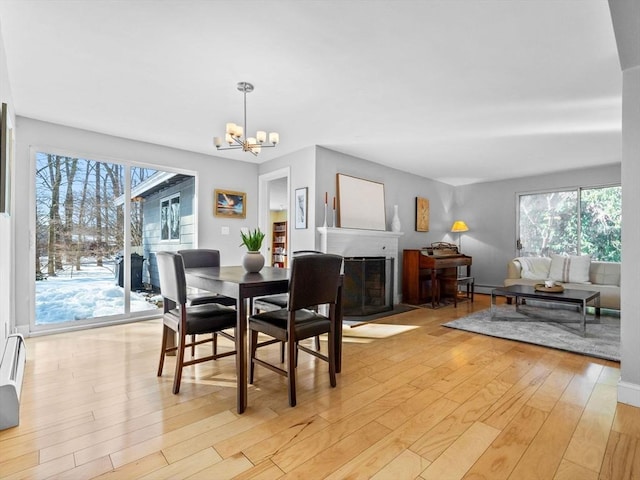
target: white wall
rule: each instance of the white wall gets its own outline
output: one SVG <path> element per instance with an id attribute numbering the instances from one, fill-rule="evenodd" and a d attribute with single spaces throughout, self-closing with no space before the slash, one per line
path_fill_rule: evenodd
<path id="1" fill-rule="evenodd" d="M 463 234 L 463 251 L 473 257 L 472 271 L 476 281 L 476 290 L 482 293 L 489 293 L 490 288 L 503 284 L 508 261 L 518 255 L 515 247 L 516 231 L 517 194 L 521 193 L 580 186 L 595 186 L 607 184 L 619 184 L 621 180 L 621 165 L 613 165 L 515 179 L 462 186 L 456 188 L 456 215 L 466 221 L 470 230 Z"/>
<path id="2" fill-rule="evenodd" d="M 12 226 L 14 222 L 14 216 L 0 214 L 0 330 L 0 358 L 3 353 L 7 335 L 12 332 L 15 325 L 15 318 L 13 296 L 15 286 L 11 280 L 15 267 L 13 250 L 14 246 L 12 235 Z M 15 117 L 11 92 L 8 75 L 6 54 L 0 24 L 0 103 L 8 104 L 8 120 L 11 126 L 15 125 Z"/>
<path id="3" fill-rule="evenodd" d="M 16 316 L 22 332 L 29 321 L 33 307 L 32 303 L 34 283 L 34 255 L 31 250 L 33 245 L 32 228 L 28 219 L 32 217 L 33 201 L 33 177 L 30 146 L 61 150 L 95 160 L 114 161 L 158 166 L 169 171 L 185 171 L 198 174 L 196 187 L 198 218 L 197 242 L 200 247 L 220 249 L 222 264 L 240 264 L 243 251 L 240 247 L 240 227 L 252 227 L 257 224 L 257 165 L 237 160 L 229 160 L 96 133 L 21 117 L 17 117 L 17 126 L 15 183 L 16 187 L 15 216 L 22 220 L 15 225 L 15 263 L 26 266 L 15 271 L 14 280 L 16 296 Z M 213 190 L 219 188 L 247 192 L 247 219 L 226 219 L 213 216 Z M 229 226 L 230 235 L 221 235 L 221 226 Z"/>

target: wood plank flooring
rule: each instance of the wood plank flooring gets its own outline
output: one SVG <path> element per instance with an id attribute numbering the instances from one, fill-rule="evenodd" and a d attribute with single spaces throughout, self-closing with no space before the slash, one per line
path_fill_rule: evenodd
<path id="1" fill-rule="evenodd" d="M 438 309 L 418 309 L 355 328 L 345 328 L 343 366 L 336 389 L 330 388 L 326 364 L 301 352 L 298 369 L 298 407 L 288 407 L 285 378 L 257 366 L 255 384 L 249 387 L 249 407 L 243 416 L 235 412 L 235 373 L 234 356 L 188 368 L 184 373 L 180 395 L 171 394 L 174 359 L 167 360 L 163 377 L 156 377 L 162 325 L 156 320 L 27 339 L 28 361 L 22 394 L 20 426 L 0 432 L 0 478 L 115 479 L 292 479 L 502 479 L 609 480 L 640 479 L 640 409 L 616 403 L 619 364 L 546 348 L 449 329 L 440 324 L 489 306 L 488 296 L 476 295 L 476 302 Z M 278 345 L 264 349 L 274 362 L 279 356 Z M 232 347 L 222 338 L 222 348 Z"/>

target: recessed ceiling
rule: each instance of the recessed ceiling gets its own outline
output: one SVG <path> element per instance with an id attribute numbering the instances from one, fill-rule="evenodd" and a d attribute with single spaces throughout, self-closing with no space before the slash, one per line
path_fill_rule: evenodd
<path id="1" fill-rule="evenodd" d="M 15 109 L 17 115 L 241 161 L 265 161 L 315 144 L 454 185 L 458 185 L 621 162 L 621 77 L 608 3 L 603 0 L 506 1 L 449 0 L 233 1 L 178 0 L 153 1 L 0 0 L 0 18 Z M 235 89 L 238 81 L 251 81 L 256 90 L 248 95 L 248 130 L 279 131 L 281 143 L 276 149 L 264 149 L 257 159 L 243 152 L 216 152 L 211 140 L 224 132 L 226 121 L 242 122 L 242 94 Z"/>

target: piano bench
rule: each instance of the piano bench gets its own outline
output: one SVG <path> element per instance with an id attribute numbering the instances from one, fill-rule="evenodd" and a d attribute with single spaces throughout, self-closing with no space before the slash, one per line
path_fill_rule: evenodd
<path id="1" fill-rule="evenodd" d="M 442 288 L 438 285 L 438 292 L 446 291 L 450 292 L 453 291 L 454 307 L 457 307 L 459 289 L 461 285 L 466 285 L 466 294 L 465 298 L 470 300 L 473 304 L 474 298 L 475 279 L 471 276 L 462 276 L 458 277 L 453 275 L 438 275 L 437 279 L 439 284 L 442 284 Z"/>

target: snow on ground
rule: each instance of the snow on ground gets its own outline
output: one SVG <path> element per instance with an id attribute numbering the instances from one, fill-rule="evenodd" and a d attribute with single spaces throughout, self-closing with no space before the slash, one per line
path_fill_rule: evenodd
<path id="1" fill-rule="evenodd" d="M 116 267 L 113 263 L 100 267 L 94 264 L 83 264 L 80 272 L 67 267 L 63 272 L 58 272 L 58 276 L 36 282 L 35 319 L 37 324 L 49 324 L 124 313 L 124 289 L 118 286 L 114 272 Z M 131 311 L 155 310 L 156 305 L 145 300 L 145 296 L 135 292 L 131 292 Z"/>

